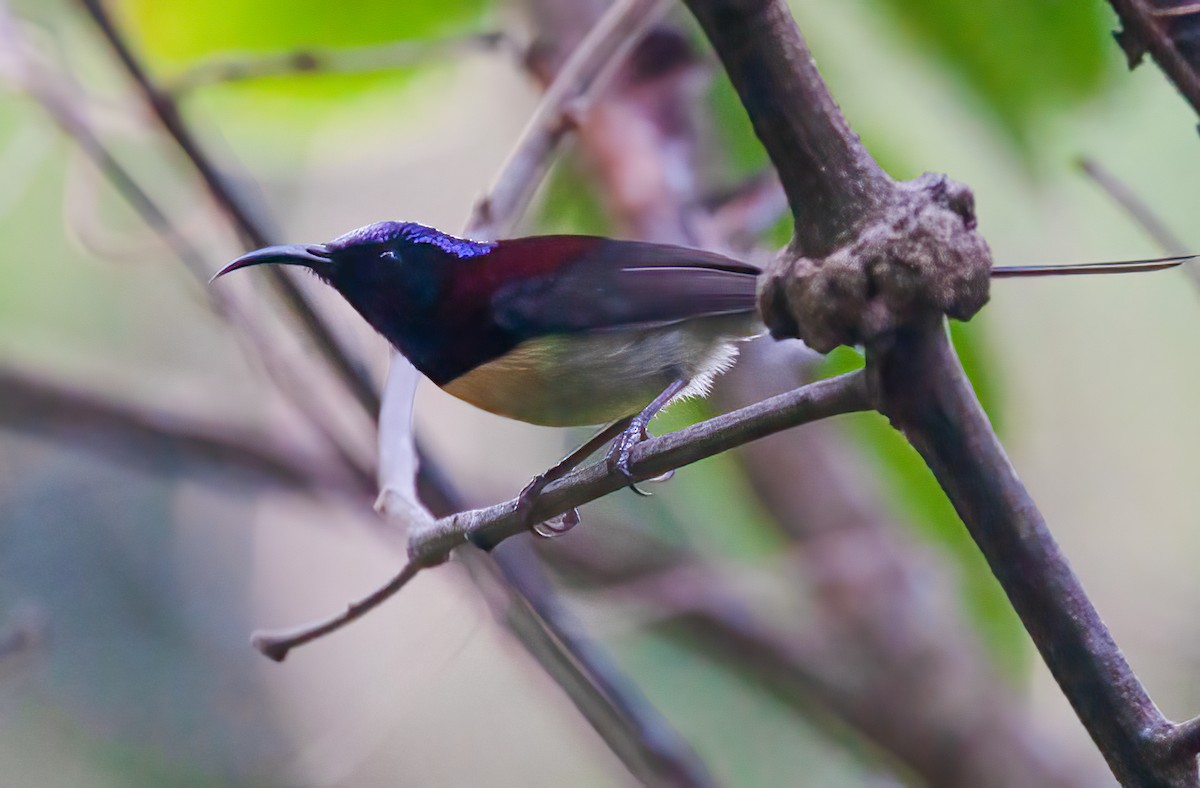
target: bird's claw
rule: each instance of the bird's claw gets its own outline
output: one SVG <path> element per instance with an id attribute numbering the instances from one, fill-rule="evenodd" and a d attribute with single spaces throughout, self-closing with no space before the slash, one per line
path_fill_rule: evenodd
<path id="1" fill-rule="evenodd" d="M 530 529 L 538 536 L 544 538 L 553 538 L 564 534 L 580 523 L 580 517 L 577 509 L 573 508 L 563 514 L 556 525 L 549 521 L 534 523 L 530 525 Z M 529 519 L 532 514 L 535 501 L 551 480 L 544 474 L 540 474 L 531 480 L 519 494 L 517 499 L 516 510 L 523 519 Z"/>
<path id="2" fill-rule="evenodd" d="M 580 518 L 577 508 L 572 508 L 563 514 L 556 525 L 550 520 L 533 525 L 531 529 L 537 536 L 548 539 L 563 535 L 579 524 Z"/>
<path id="3" fill-rule="evenodd" d="M 635 446 L 648 438 L 645 425 L 635 421 L 615 439 L 606 457 L 606 462 L 610 471 L 614 470 L 626 477 L 630 489 L 639 495 L 650 497 L 651 494 L 642 490 L 636 485 L 630 465 L 632 451 Z"/>

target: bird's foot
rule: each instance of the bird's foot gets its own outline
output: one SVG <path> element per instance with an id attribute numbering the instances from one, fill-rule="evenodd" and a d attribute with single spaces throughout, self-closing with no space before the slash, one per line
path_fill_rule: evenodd
<path id="1" fill-rule="evenodd" d="M 639 443 L 648 438 L 645 422 L 640 419 L 635 419 L 628 427 L 619 434 L 613 442 L 606 456 L 606 463 L 610 471 L 616 470 L 627 478 L 630 489 L 639 495 L 646 496 L 651 494 L 642 490 L 635 484 L 630 466 L 632 449 Z"/>

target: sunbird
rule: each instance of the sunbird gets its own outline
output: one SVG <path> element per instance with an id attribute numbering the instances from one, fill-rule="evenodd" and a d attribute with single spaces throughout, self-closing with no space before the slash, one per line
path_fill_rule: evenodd
<path id="1" fill-rule="evenodd" d="M 648 422 L 671 401 L 706 394 L 713 379 L 735 363 L 738 343 L 764 332 L 755 301 L 760 268 L 716 253 L 676 246 L 580 235 L 546 235 L 487 242 L 465 240 L 417 223 L 386 221 L 364 226 L 324 244 L 267 246 L 237 258 L 212 278 L 262 263 L 307 267 L 335 290 L 426 377 L 450 394 L 491 413 L 534 424 L 556 426 L 611 424 L 524 489 L 519 500 L 527 506 L 540 490 L 611 440 L 606 462 L 632 480 L 629 451 L 645 437 Z M 995 277 L 1147 271 L 1173 267 L 1188 256 L 1114 263 L 995 267 Z"/>

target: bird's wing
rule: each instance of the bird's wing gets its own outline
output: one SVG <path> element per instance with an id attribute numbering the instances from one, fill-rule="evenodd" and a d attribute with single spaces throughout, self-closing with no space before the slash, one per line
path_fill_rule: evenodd
<path id="1" fill-rule="evenodd" d="M 658 326 L 703 317 L 751 313 L 756 310 L 756 285 L 760 271 L 753 266 L 712 253 L 680 247 L 611 239 L 544 236 L 500 242 L 493 254 L 516 260 L 545 259 L 552 250 L 569 250 L 537 274 L 515 279 L 496 291 L 492 299 L 493 317 L 501 327 L 524 336 Z"/>

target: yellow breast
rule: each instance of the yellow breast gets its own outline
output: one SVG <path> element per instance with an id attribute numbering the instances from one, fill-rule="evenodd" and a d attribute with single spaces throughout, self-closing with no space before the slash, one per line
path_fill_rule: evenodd
<path id="1" fill-rule="evenodd" d="M 736 341 L 759 333 L 761 326 L 746 315 L 689 321 L 656 328 L 548 336 L 526 341 L 503 356 L 478 367 L 442 386 L 447 392 L 489 412 L 530 423 L 552 426 L 599 424 L 637 413 L 676 379 L 685 378 L 691 383 L 677 398 L 705 394 L 713 377 L 733 364 L 737 354 Z"/>

